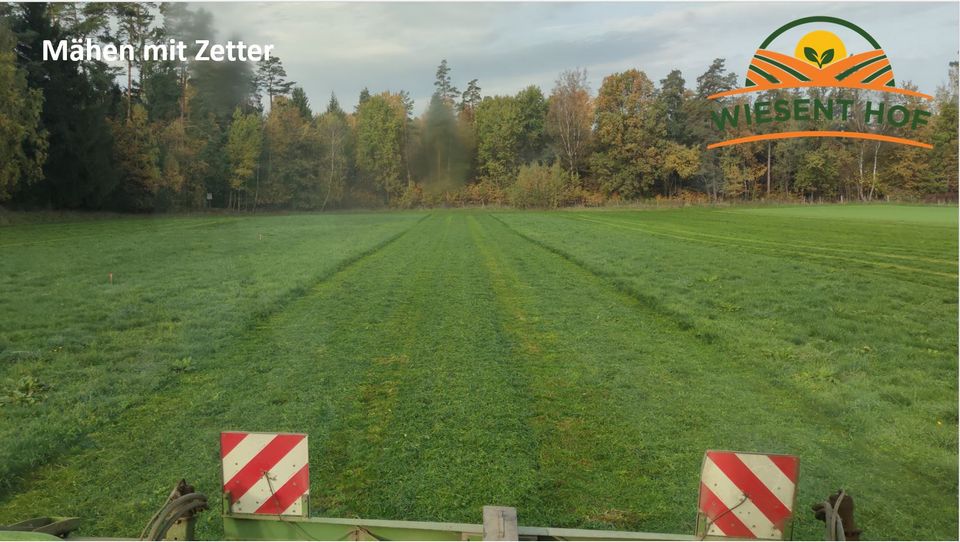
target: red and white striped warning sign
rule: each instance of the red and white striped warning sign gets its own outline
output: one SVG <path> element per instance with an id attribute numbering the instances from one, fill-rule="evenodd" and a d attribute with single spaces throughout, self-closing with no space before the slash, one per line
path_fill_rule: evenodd
<path id="1" fill-rule="evenodd" d="M 719 451 L 706 451 L 701 477 L 698 517 L 698 533 L 713 537 L 748 538 L 782 540 L 791 520 L 795 504 L 799 464 L 797 456 Z"/>
<path id="2" fill-rule="evenodd" d="M 305 504 L 309 494 L 308 442 L 306 434 L 240 432 L 222 432 L 221 437 L 221 454 L 224 486 L 223 491 L 229 494 L 231 512 L 238 513 L 305 516 L 308 512 Z"/>

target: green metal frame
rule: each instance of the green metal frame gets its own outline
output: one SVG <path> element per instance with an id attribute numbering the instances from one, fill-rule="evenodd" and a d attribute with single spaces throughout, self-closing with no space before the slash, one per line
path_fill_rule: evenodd
<path id="1" fill-rule="evenodd" d="M 283 516 L 231 513 L 229 509 L 229 499 L 225 497 L 222 517 L 225 540 L 411 540 L 434 541 L 478 541 L 484 539 L 483 524 L 382 520 L 372 519 Z M 659 533 L 532 527 L 518 526 L 519 537 L 523 540 L 651 540 L 680 541 L 698 540 L 696 536 Z"/>
<path id="2" fill-rule="evenodd" d="M 0 525 L 0 540 L 60 540 L 62 536 L 67 536 L 79 527 L 81 519 L 74 517 L 37 517 L 9 525 Z"/>
<path id="3" fill-rule="evenodd" d="M 450 541 L 483 540 L 483 525 L 475 524 L 356 519 L 352 518 L 286 517 L 239 514 L 232 514 L 223 516 L 224 539 L 229 540 L 399 540 Z M 679 541 L 699 540 L 696 536 L 659 533 L 532 527 L 520 526 L 518 530 L 521 539 L 528 540 L 656 540 Z"/>

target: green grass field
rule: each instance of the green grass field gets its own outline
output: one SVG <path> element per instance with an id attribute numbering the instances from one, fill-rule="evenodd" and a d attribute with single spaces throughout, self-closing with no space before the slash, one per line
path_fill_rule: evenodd
<path id="1" fill-rule="evenodd" d="M 887 205 L 610 211 L 506 212 L 456 211 L 243 217 L 135 218 L 0 227 L 0 523 L 41 515 L 82 515 L 85 535 L 135 536 L 181 476 L 219 501 L 218 432 L 229 429 L 309 433 L 314 514 L 479 523 L 482 504 L 516 505 L 522 524 L 693 533 L 701 455 L 710 448 L 792 453 L 802 457 L 796 538 L 821 538 L 822 526 L 806 510 L 839 486 L 854 494 L 865 538 L 955 539 L 958 528 L 957 209 Z M 201 518 L 200 536 L 220 535 L 216 511 Z"/>

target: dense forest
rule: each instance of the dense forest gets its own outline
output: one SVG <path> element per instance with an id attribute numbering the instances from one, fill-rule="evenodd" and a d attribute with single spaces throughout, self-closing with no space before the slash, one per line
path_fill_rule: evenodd
<path id="1" fill-rule="evenodd" d="M 0 5 L 0 206 L 25 209 L 76 209 L 138 211 L 190 210 L 210 207 L 242 210 L 498 204 L 522 207 L 549 207 L 664 198 L 698 201 L 773 199 L 790 200 L 955 199 L 958 190 L 957 63 L 944 58 L 944 84 L 933 103 L 903 103 L 931 111 L 930 122 L 904 136 L 934 144 L 933 150 L 856 139 L 814 138 L 756 142 L 707 151 L 706 146 L 722 139 L 709 114 L 744 97 L 707 100 L 708 96 L 738 87 L 739 79 L 717 58 L 690 84 L 677 69 L 657 83 L 635 68 L 607 76 L 595 93 L 581 68 L 562 72 L 550 92 L 532 85 L 512 95 L 485 96 L 478 79 L 469 79 L 461 91 L 446 60 L 438 64 L 433 97 L 421 116 L 415 116 L 412 97 L 405 91 L 363 91 L 354 110 L 345 112 L 334 95 L 318 108 L 287 74 L 278 56 L 259 62 L 158 61 L 135 58 L 119 66 L 97 61 L 42 61 L 42 41 L 87 37 L 101 43 L 144 44 L 215 37 L 211 14 L 181 3 L 26 3 Z M 844 120 L 792 120 L 790 129 L 898 132 L 892 125 L 854 126 L 863 115 Z M 830 99 L 837 90 L 775 91 L 790 98 Z M 862 109 L 867 97 L 859 90 L 852 107 Z M 741 126 L 737 135 L 747 135 L 760 126 Z"/>

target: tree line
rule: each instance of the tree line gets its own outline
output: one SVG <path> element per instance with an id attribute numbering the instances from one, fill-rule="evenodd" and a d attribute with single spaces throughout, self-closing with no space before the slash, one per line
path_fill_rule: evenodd
<path id="1" fill-rule="evenodd" d="M 933 150 L 865 140 L 814 138 L 755 142 L 708 150 L 706 146 L 725 138 L 710 117 L 724 106 L 806 97 L 817 101 L 850 96 L 855 113 L 844 119 L 790 119 L 790 130 L 844 130 L 897 135 L 908 128 L 880 124 L 864 125 L 862 111 L 870 97 L 866 91 L 820 89 L 770 91 L 758 96 L 709 100 L 708 96 L 736 88 L 738 79 L 718 58 L 690 86 L 678 69 L 656 83 L 637 68 L 609 75 L 594 93 L 582 68 L 563 71 L 548 94 L 533 84 L 512 95 L 484 96 L 478 79 L 470 79 L 461 92 L 445 59 L 439 63 L 429 104 L 419 117 L 406 91 L 361 92 L 354 111 L 345 111 L 334 96 L 316 112 L 302 87 L 290 80 L 278 56 L 257 63 L 145 60 L 137 56 L 116 67 L 95 60 L 42 62 L 42 41 L 89 37 L 102 43 L 142 45 L 176 39 L 188 43 L 214 36 L 212 15 L 181 3 L 136 3 L 0 4 L 0 204 L 29 208 L 159 211 L 215 207 L 239 210 L 274 209 L 315 209 L 499 204 L 526 207 L 592 205 L 649 198 L 676 198 L 695 201 L 778 199 L 955 199 L 957 192 L 957 62 L 945 64 L 947 80 L 931 105 L 909 97 L 883 98 L 929 109 L 930 122 L 911 131 L 908 137 L 933 143 Z M 763 133 L 764 125 L 738 125 L 736 136 Z"/>

